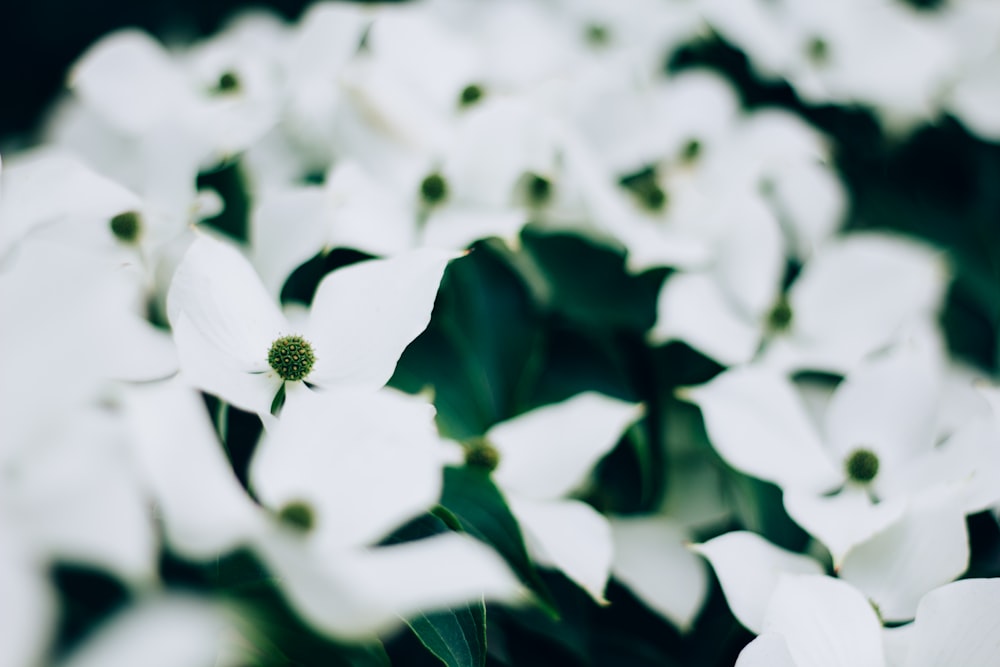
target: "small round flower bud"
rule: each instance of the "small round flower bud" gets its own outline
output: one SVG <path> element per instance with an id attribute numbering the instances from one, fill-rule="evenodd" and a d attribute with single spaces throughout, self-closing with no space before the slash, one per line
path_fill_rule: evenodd
<path id="1" fill-rule="evenodd" d="M 467 107 L 472 105 L 481 100 L 484 95 L 484 91 L 482 87 L 476 84 L 470 84 L 461 90 L 459 104 L 463 107 Z"/>
<path id="2" fill-rule="evenodd" d="M 307 532 L 311 530 L 316 522 L 312 508 L 306 503 L 302 501 L 292 501 L 281 508 L 278 512 L 278 517 L 283 523 L 303 532 Z"/>
<path id="3" fill-rule="evenodd" d="M 420 191 L 422 199 L 429 205 L 435 205 L 444 201 L 448 195 L 448 189 L 447 182 L 441 174 L 437 173 L 432 173 L 423 179 L 420 186 Z"/>
<path id="4" fill-rule="evenodd" d="M 315 356 L 310 344 L 300 336 L 293 335 L 280 338 L 273 342 L 268 353 L 268 363 L 284 381 L 296 381 L 303 380 L 310 373 L 315 362 Z"/>
<path id="5" fill-rule="evenodd" d="M 493 471 L 498 467 L 500 460 L 500 455 L 497 449 L 491 444 L 483 438 L 476 438 L 466 443 L 465 460 L 465 464 L 470 467 L 480 468 L 489 472 Z"/>
<path id="6" fill-rule="evenodd" d="M 141 218 L 139 213 L 135 211 L 127 211 L 111 218 L 110 223 L 110 228 L 115 237 L 121 242 L 130 244 L 135 243 L 138 239 L 142 229 Z"/>
<path id="7" fill-rule="evenodd" d="M 851 480 L 861 483 L 866 483 L 870 482 L 877 476 L 879 468 L 879 461 L 878 457 L 872 450 L 865 448 L 858 448 L 851 452 L 845 463 L 845 469 L 848 476 Z"/>

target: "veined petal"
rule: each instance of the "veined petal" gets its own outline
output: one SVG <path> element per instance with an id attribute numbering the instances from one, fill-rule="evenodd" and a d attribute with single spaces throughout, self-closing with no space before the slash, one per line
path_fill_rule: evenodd
<path id="1" fill-rule="evenodd" d="M 274 301 L 269 295 L 249 262 L 234 246 L 199 233 L 189 247 L 174 275 L 167 299 L 168 316 L 173 327 L 183 314 L 192 327 L 213 347 L 221 365 L 245 372 L 266 370 L 268 350 L 277 337 L 293 333 Z M 182 362 L 182 371 L 191 370 Z"/>
<path id="2" fill-rule="evenodd" d="M 203 403 L 195 392 L 174 380 L 166 383 L 130 388 L 125 397 L 138 462 L 155 499 L 167 538 L 173 549 L 188 557 L 203 560 L 219 556 L 246 542 L 262 527 L 263 515 L 239 483 L 222 450 Z"/>
<path id="3" fill-rule="evenodd" d="M 181 313 L 172 320 L 173 333 L 181 366 L 181 376 L 189 385 L 203 390 L 239 408 L 262 416 L 269 415 L 272 402 L 283 381 L 271 370 L 263 372 L 249 372 L 243 368 L 230 366 L 232 360 L 220 355 L 218 350 L 190 321 L 186 314 Z M 266 361 L 266 349 L 264 355 Z"/>
<path id="4" fill-rule="evenodd" d="M 263 504 L 276 512 L 292 503 L 307 503 L 314 515 L 315 540 L 333 546 L 356 546 L 374 542 L 395 527 L 431 507 L 440 496 L 443 462 L 447 451 L 434 426 L 434 407 L 421 398 L 388 389 L 373 393 L 301 391 L 294 401 L 288 401 L 280 419 L 259 444 L 251 465 L 250 478 L 254 490 Z"/>
<path id="5" fill-rule="evenodd" d="M 841 577 L 855 585 L 877 604 L 886 621 L 899 621 L 913 618 L 920 598 L 927 592 L 956 578 L 968 568 L 970 551 L 964 513 L 958 497 L 953 494 L 935 494 L 942 497 L 925 497 L 890 526 L 854 548 L 847 554 L 839 571 Z"/>
<path id="6" fill-rule="evenodd" d="M 739 655 L 735 667 L 802 667 L 793 660 L 789 652 L 787 643 L 782 635 L 775 633 L 766 633 L 759 636 L 745 647 Z"/>
<path id="7" fill-rule="evenodd" d="M 585 503 L 575 500 L 549 500 L 539 501 L 508 493 L 507 502 L 525 533 L 532 555 L 539 563 L 553 567 L 559 570 L 589 593 L 599 603 L 606 603 L 604 592 L 611 569 L 613 550 L 610 525 L 605 517 Z"/>
<path id="8" fill-rule="evenodd" d="M 788 551 L 776 546 L 754 533 L 746 531 L 733 531 L 691 548 L 708 559 L 715 571 L 731 611 L 738 621 L 751 631 L 758 634 L 763 633 L 765 614 L 769 602 L 782 575 L 787 574 L 822 574 L 823 569 L 818 562 L 807 556 Z"/>
<path id="9" fill-rule="evenodd" d="M 335 637 L 350 640 L 369 639 L 376 633 L 393 629 L 405 618 L 424 612 L 437 611 L 483 598 L 513 602 L 526 599 L 526 592 L 501 557 L 485 545 L 465 535 L 450 533 L 409 543 L 365 550 L 329 551 L 308 548 L 293 536 L 277 534 L 260 545 L 266 560 L 280 578 L 283 590 L 293 607 L 318 630 Z"/>
<path id="10" fill-rule="evenodd" d="M 396 364 L 406 346 L 426 328 L 443 274 L 448 262 L 456 257 L 456 253 L 432 249 L 420 249 L 388 259 L 366 261 L 332 272 L 320 282 L 314 298 L 306 338 L 313 343 L 317 359 L 309 380 L 325 388 L 339 385 L 374 389 L 385 385 L 394 371 Z"/>
<path id="11" fill-rule="evenodd" d="M 850 549 L 883 529 L 901 516 L 905 509 L 905 503 L 898 500 L 886 501 L 876 504 L 871 501 L 865 489 L 849 484 L 837 494 L 830 496 L 820 496 L 804 491 L 786 490 L 783 497 L 783 504 L 788 515 L 805 530 L 822 542 L 832 554 L 835 568 L 839 566 Z"/>
<path id="12" fill-rule="evenodd" d="M 666 517 L 623 517 L 611 518 L 614 551 L 613 574 L 652 609 L 669 620 L 682 632 L 689 631 L 708 594 L 708 576 L 704 565 L 696 554 L 686 546 L 688 534 L 680 525 Z"/>
<path id="13" fill-rule="evenodd" d="M 592 392 L 585 392 L 560 403 L 540 407 L 494 426 L 486 435 L 486 439 L 497 448 L 500 455 L 500 464 L 493 475 L 501 488 L 535 499 L 555 499 L 570 493 L 584 481 L 594 465 L 616 445 L 627 427 L 641 415 L 641 406 Z"/>
<path id="14" fill-rule="evenodd" d="M 795 664 L 804 667 L 885 667 L 881 638 L 881 626 L 873 608 L 863 596 L 848 584 L 830 577 L 814 575 L 784 575 L 777 584 L 764 621 L 764 632 L 776 632 L 784 637 Z"/>
<path id="15" fill-rule="evenodd" d="M 996 640 L 1000 632 L 1000 607 L 996 604 L 1000 591 L 1000 579 L 969 579 L 948 584 L 930 592 L 921 600 L 918 608 L 906 667 L 937 667 L 941 665 L 994 665 L 1000 663 L 1000 643 Z"/>
<path id="16" fill-rule="evenodd" d="M 710 440 L 725 461 L 741 472 L 775 483 L 785 489 L 800 489 L 815 492 L 828 491 L 843 481 L 843 474 L 833 466 L 793 385 L 784 377 L 766 368 L 750 366 L 727 371 L 705 385 L 688 389 L 685 393 L 701 408 Z"/>
<path id="17" fill-rule="evenodd" d="M 761 342 L 761 331 L 753 320 L 738 313 L 712 275 L 708 273 L 678 273 L 668 277 L 660 291 L 657 304 L 657 320 L 648 337 L 654 342 L 660 343 L 678 339 L 725 365 L 734 365 L 748 362 L 752 359 Z"/>

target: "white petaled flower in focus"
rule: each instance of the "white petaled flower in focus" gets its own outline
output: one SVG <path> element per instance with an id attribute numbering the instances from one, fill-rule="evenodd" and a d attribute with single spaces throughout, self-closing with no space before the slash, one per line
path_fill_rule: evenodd
<path id="1" fill-rule="evenodd" d="M 322 388 L 345 387 L 376 390 L 388 381 L 404 348 L 426 327 L 446 264 L 457 254 L 433 250 L 419 250 L 388 260 L 372 260 L 337 270 L 320 281 L 306 321 L 298 328 L 288 321 L 265 289 L 251 265 L 235 247 L 200 234 L 190 247 L 175 274 L 168 296 L 168 312 L 184 374 L 190 383 L 238 407 L 266 417 L 281 389 L 287 389 L 289 398 L 305 383 Z"/>

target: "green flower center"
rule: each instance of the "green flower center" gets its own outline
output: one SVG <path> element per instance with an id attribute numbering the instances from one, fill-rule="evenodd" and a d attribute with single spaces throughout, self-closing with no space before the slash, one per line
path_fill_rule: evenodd
<path id="1" fill-rule="evenodd" d="M 420 186 L 420 191 L 422 199 L 429 205 L 435 205 L 442 202 L 447 198 L 448 192 L 447 182 L 441 174 L 437 173 L 432 173 L 423 179 Z"/>
<path id="2" fill-rule="evenodd" d="M 480 468 L 488 472 L 492 472 L 498 467 L 500 460 L 500 455 L 497 449 L 493 445 L 483 438 L 475 438 L 465 443 L 465 464 L 470 467 Z"/>
<path id="3" fill-rule="evenodd" d="M 829 61 L 830 51 L 829 45 L 822 37 L 814 37 L 807 42 L 805 49 L 807 58 L 816 65 L 821 65 Z"/>
<path id="4" fill-rule="evenodd" d="M 689 164 L 695 161 L 700 156 L 702 149 L 702 143 L 697 139 L 690 139 L 683 146 L 680 153 L 680 160 L 685 163 Z"/>
<path id="5" fill-rule="evenodd" d="M 278 512 L 278 518 L 286 524 L 294 528 L 303 532 L 307 532 L 311 530 L 315 524 L 315 518 L 314 513 L 310 505 L 302 501 L 292 501 L 281 508 Z"/>
<path id="6" fill-rule="evenodd" d="M 585 27 L 584 35 L 586 42 L 596 47 L 604 46 L 608 44 L 610 40 L 610 31 L 606 26 L 599 24 L 590 24 Z"/>
<path id="7" fill-rule="evenodd" d="M 121 242 L 130 244 L 135 243 L 138 239 L 142 229 L 141 218 L 138 212 L 134 211 L 127 211 L 111 218 L 110 223 L 110 229 L 114 236 Z"/>
<path id="8" fill-rule="evenodd" d="M 535 174 L 528 174 L 526 185 L 526 192 L 528 200 L 531 205 L 538 206 L 543 205 L 549 201 L 553 192 L 553 187 L 550 180 L 542 176 Z"/>
<path id="9" fill-rule="evenodd" d="M 225 71 L 220 76 L 214 92 L 221 93 L 234 93 L 239 91 L 241 86 L 238 76 L 233 71 Z"/>
<path id="10" fill-rule="evenodd" d="M 790 305 L 784 294 L 779 296 L 772 309 L 767 316 L 767 326 L 769 330 L 776 333 L 786 331 L 791 326 L 793 315 Z"/>
<path id="11" fill-rule="evenodd" d="M 865 448 L 858 448 L 851 452 L 845 463 L 845 469 L 848 476 L 851 480 L 861 483 L 866 483 L 870 482 L 877 476 L 879 468 L 879 461 L 878 457 L 872 450 Z"/>
<path id="12" fill-rule="evenodd" d="M 284 381 L 296 381 L 303 380 L 311 371 L 316 359 L 310 344 L 300 336 L 296 335 L 281 337 L 273 342 L 268 353 L 268 363 Z"/>
<path id="13" fill-rule="evenodd" d="M 467 107 L 472 105 L 479 101 L 484 96 L 484 91 L 482 87 L 476 84 L 469 84 L 461 91 L 459 104 L 463 107 Z"/>
<path id="14" fill-rule="evenodd" d="M 657 172 L 655 166 L 651 166 L 621 178 L 618 183 L 633 194 L 641 205 L 648 210 L 655 212 L 663 211 L 668 202 L 668 196 L 659 185 Z"/>

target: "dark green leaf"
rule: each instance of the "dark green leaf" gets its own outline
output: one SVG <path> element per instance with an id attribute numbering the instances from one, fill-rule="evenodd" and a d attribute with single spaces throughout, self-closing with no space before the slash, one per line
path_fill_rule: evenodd
<path id="1" fill-rule="evenodd" d="M 430 614 L 422 614 L 408 621 L 409 626 L 424 646 L 449 667 L 484 667 L 486 659 L 486 625 L 485 604 L 481 601 L 460 609 Z"/>
<path id="2" fill-rule="evenodd" d="M 553 599 L 529 557 L 520 528 L 500 492 L 484 470 L 462 467 L 447 467 L 445 471 L 445 479 L 441 503 L 459 522 L 465 531 L 494 547 L 526 585 L 535 593 L 541 606 L 553 616 L 558 616 Z"/>

